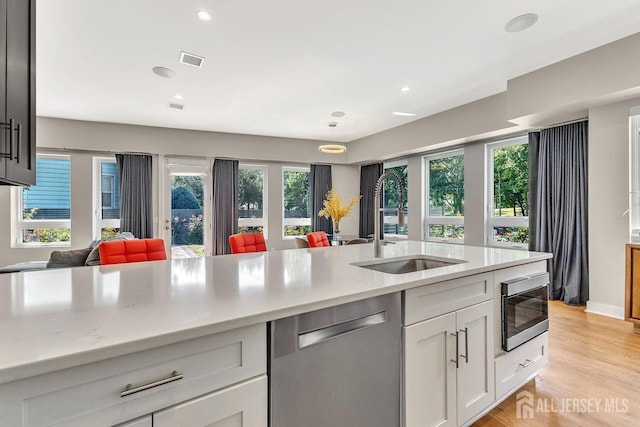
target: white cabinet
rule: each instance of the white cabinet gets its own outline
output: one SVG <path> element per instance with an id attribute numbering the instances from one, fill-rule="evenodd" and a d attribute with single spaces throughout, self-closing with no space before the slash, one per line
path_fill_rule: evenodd
<path id="1" fill-rule="evenodd" d="M 459 352 L 457 378 L 457 399 L 458 419 L 460 423 L 464 423 L 493 403 L 495 399 L 493 344 L 494 339 L 493 332 L 493 306 L 491 300 L 456 312 L 456 322 L 458 330 L 458 336 Z"/>
<path id="2" fill-rule="evenodd" d="M 404 380 L 405 390 L 405 427 L 454 426 L 462 424 L 492 404 L 495 398 L 493 348 L 493 308 L 491 300 L 406 327 L 404 336 L 405 354 Z"/>
<path id="3" fill-rule="evenodd" d="M 227 427 L 260 426 L 267 427 L 267 380 L 264 376 L 185 402 L 153 414 L 153 427 Z"/>
<path id="4" fill-rule="evenodd" d="M 123 423 L 127 427 L 149 426 L 149 415 L 183 402 L 189 402 L 235 384 L 247 384 L 257 378 L 266 382 L 266 324 L 263 323 L 164 346 L 0 385 L 0 424 L 14 427 L 65 426 L 111 426 Z M 266 387 L 260 394 L 252 386 L 245 389 L 253 392 L 242 395 L 235 394 L 234 403 L 237 408 L 253 408 L 257 403 L 267 406 Z M 266 421 L 247 424 L 253 426 L 266 426 Z M 223 398 L 211 397 L 209 401 Z"/>
<path id="5" fill-rule="evenodd" d="M 493 273 L 484 273 L 407 290 L 404 294 L 404 427 L 454 426 L 463 425 L 495 402 L 494 360 L 494 313 L 493 300 L 494 290 Z"/>

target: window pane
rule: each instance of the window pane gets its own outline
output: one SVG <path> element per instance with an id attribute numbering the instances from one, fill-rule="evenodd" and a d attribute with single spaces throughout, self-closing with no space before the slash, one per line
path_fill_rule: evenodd
<path id="1" fill-rule="evenodd" d="M 521 243 L 528 243 L 529 239 L 529 227 L 507 227 L 493 226 L 493 241 L 498 242 Z"/>
<path id="2" fill-rule="evenodd" d="M 389 210 L 384 212 L 384 234 L 392 234 L 407 235 L 408 231 L 407 201 L 408 187 L 408 173 L 407 164 L 390 168 L 385 168 L 385 172 L 392 171 L 397 173 L 401 178 L 404 188 L 402 207 L 405 214 L 405 225 L 400 227 L 397 223 L 398 211 Z M 399 203 L 399 188 L 394 178 L 388 178 L 383 182 L 384 193 L 383 204 L 385 208 L 397 208 Z"/>
<path id="3" fill-rule="evenodd" d="M 171 174 L 171 258 L 188 258 L 204 256 L 204 214 L 203 210 L 204 198 L 204 176 L 193 174 Z"/>
<path id="4" fill-rule="evenodd" d="M 36 185 L 29 188 L 23 188 L 23 220 L 54 220 L 59 219 L 70 220 L 71 193 L 70 176 L 70 158 L 37 158 L 36 163 Z"/>
<path id="5" fill-rule="evenodd" d="M 311 226 L 309 225 L 302 225 L 298 226 L 288 225 L 289 226 L 284 226 L 284 236 L 304 236 L 309 233 L 311 232 Z"/>
<path id="6" fill-rule="evenodd" d="M 117 165 L 115 162 L 103 161 L 100 163 L 101 183 L 101 211 L 102 219 L 120 219 L 119 193 L 119 179 Z"/>
<path id="7" fill-rule="evenodd" d="M 495 217 L 508 216 L 528 216 L 528 144 L 520 144 L 494 150 L 493 165 L 494 172 L 493 181 L 493 205 Z"/>
<path id="8" fill-rule="evenodd" d="M 110 240 L 115 238 L 119 236 L 120 234 L 120 228 L 106 227 L 101 229 L 101 233 L 100 235 L 102 240 Z"/>
<path id="9" fill-rule="evenodd" d="M 262 226 L 239 226 L 238 229 L 238 233 L 264 233 L 264 227 Z"/>
<path id="10" fill-rule="evenodd" d="M 246 169 L 241 168 L 239 171 L 239 191 L 238 200 L 239 218 L 264 218 L 263 207 L 264 175 L 264 171 L 257 169 Z"/>
<path id="11" fill-rule="evenodd" d="M 464 226 L 460 225 L 433 224 L 429 224 L 429 228 L 428 233 L 429 237 L 437 238 L 456 239 L 464 239 Z"/>
<path id="12" fill-rule="evenodd" d="M 463 154 L 435 159 L 429 161 L 429 216 L 464 216 L 464 157 Z"/>
<path id="13" fill-rule="evenodd" d="M 31 228 L 22 230 L 22 243 L 45 243 L 70 242 L 70 229 L 66 228 Z"/>
<path id="14" fill-rule="evenodd" d="M 284 218 L 310 218 L 309 180 L 309 172 L 303 171 L 284 171 Z"/>

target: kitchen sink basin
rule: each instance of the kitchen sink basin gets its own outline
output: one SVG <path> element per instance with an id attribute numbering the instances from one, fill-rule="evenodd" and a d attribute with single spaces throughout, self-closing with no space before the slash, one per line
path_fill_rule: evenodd
<path id="1" fill-rule="evenodd" d="M 465 262 L 467 262 L 462 260 L 446 260 L 423 256 L 412 256 L 414 257 L 391 258 L 378 261 L 369 261 L 351 264 L 360 267 L 391 274 L 401 274 L 425 270 L 449 266 Z"/>

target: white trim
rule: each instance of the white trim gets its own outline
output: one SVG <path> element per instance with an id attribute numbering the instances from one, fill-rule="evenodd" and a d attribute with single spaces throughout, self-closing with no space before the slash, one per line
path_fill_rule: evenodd
<path id="1" fill-rule="evenodd" d="M 447 157 L 462 156 L 464 165 L 464 149 L 455 149 L 431 155 L 427 155 L 423 156 L 423 166 L 425 187 L 424 212 L 423 218 L 424 230 L 423 234 L 424 240 L 429 241 L 453 243 L 464 243 L 464 235 L 462 239 L 429 236 L 429 225 L 459 225 L 464 227 L 464 215 L 460 216 L 430 216 L 430 185 L 429 181 L 430 175 L 430 171 L 429 162 Z"/>
<path id="2" fill-rule="evenodd" d="M 624 307 L 622 307 L 606 304 L 594 302 L 589 300 L 586 304 L 585 312 L 596 314 L 619 319 L 624 319 Z"/>

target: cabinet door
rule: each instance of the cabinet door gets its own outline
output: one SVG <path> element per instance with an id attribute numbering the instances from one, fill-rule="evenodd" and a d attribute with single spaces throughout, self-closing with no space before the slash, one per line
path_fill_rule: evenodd
<path id="1" fill-rule="evenodd" d="M 445 315 L 404 328 L 404 343 L 405 355 L 404 378 L 404 396 L 405 400 L 404 427 L 456 426 L 456 339 L 454 334 L 456 330 L 456 319 L 455 312 Z"/>
<path id="2" fill-rule="evenodd" d="M 13 119 L 14 127 L 6 132 L 7 141 L 5 145 L 13 155 L 12 159 L 6 162 L 6 179 L 17 183 L 28 184 L 35 184 L 35 57 L 35 0 L 7 0 L 7 31 L 6 56 L 7 60 L 6 73 L 6 123 Z M 11 139 L 14 146 L 8 148 Z"/>
<path id="3" fill-rule="evenodd" d="M 8 134 L 3 125 L 6 115 L 6 33 L 4 30 L 6 22 L 6 12 L 7 0 L 0 0 L 0 24 L 3 29 L 0 33 L 0 153 L 8 153 Z M 0 157 L 0 178 L 4 178 L 6 174 L 6 167 L 7 159 L 3 157 Z"/>
<path id="4" fill-rule="evenodd" d="M 492 404 L 495 399 L 495 394 L 493 348 L 493 301 L 488 301 L 456 312 L 456 320 L 460 352 L 459 365 L 457 381 L 458 417 L 460 423 L 464 423 Z"/>
<path id="5" fill-rule="evenodd" d="M 171 407 L 153 414 L 153 427 L 240 427 L 244 426 L 267 427 L 267 380 L 265 375 L 257 378 Z"/>

